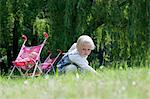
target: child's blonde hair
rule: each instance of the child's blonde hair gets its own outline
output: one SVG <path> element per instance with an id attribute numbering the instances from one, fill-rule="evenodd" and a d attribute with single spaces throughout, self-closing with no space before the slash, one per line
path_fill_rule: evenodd
<path id="1" fill-rule="evenodd" d="M 94 50 L 95 49 L 95 45 L 92 39 L 92 38 L 87 35 L 83 35 L 79 37 L 77 41 L 77 48 L 78 48 L 84 44 L 87 43 L 91 45 L 91 50 Z"/>

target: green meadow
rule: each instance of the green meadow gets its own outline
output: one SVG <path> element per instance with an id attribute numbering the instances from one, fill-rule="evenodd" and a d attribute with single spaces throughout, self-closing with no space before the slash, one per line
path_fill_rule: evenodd
<path id="1" fill-rule="evenodd" d="M 147 68 L 138 68 L 118 69 L 101 69 L 97 72 L 99 72 L 99 76 L 97 76 L 90 74 L 69 74 L 58 76 L 59 75 L 42 76 L 34 78 L 13 78 L 9 79 L 5 77 L 0 77 L 0 98 L 3 99 L 150 99 L 150 70 L 147 66 Z"/>

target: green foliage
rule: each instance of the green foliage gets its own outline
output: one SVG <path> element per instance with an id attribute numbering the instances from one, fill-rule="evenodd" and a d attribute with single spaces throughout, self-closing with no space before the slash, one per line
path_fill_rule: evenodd
<path id="1" fill-rule="evenodd" d="M 125 2 L 123 6 L 121 3 L 121 1 L 113 1 L 109 0 L 111 1 L 105 2 L 109 6 L 107 6 L 105 11 L 107 12 L 106 17 L 106 23 L 96 29 L 95 32 L 96 39 L 97 45 L 97 50 L 104 49 L 105 51 L 104 55 L 104 59 L 105 63 L 111 63 L 111 61 L 116 62 L 116 61 L 120 61 L 120 63 L 122 63 L 121 61 L 127 61 L 127 65 L 129 66 L 133 66 L 134 64 L 139 65 L 142 63 L 148 62 L 149 58 L 149 54 L 148 54 L 150 50 L 148 46 L 149 46 L 149 34 L 150 32 L 148 28 L 150 23 L 148 20 L 148 9 L 149 3 L 146 3 L 149 1 L 137 1 Z M 144 14 L 139 12 L 143 12 L 144 10 Z M 145 21 L 143 20 L 146 19 Z"/>

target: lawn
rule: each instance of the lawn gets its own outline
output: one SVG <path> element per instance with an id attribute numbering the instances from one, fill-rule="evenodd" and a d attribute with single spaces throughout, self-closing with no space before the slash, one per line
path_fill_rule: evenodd
<path id="1" fill-rule="evenodd" d="M 22 78 L 8 79 L 5 77 L 0 77 L 0 99 L 150 99 L 150 69 L 148 68 L 129 68 L 125 70 L 123 69 L 104 69 L 98 70 L 99 74 L 99 76 L 95 76 L 90 74 L 80 74 L 78 75 L 70 74 L 58 76 L 51 76 L 32 78 Z"/>

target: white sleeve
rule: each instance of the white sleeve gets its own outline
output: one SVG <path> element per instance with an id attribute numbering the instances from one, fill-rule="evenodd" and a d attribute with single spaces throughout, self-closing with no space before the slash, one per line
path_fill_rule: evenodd
<path id="1" fill-rule="evenodd" d="M 69 55 L 69 59 L 74 63 L 75 63 L 80 67 L 85 70 L 89 71 L 93 73 L 97 73 L 92 67 L 88 65 L 88 61 L 84 58 L 83 58 L 78 54 L 74 55 Z"/>
<path id="2" fill-rule="evenodd" d="M 68 51 L 69 52 L 74 51 L 72 50 L 76 49 L 76 43 L 74 43 Z"/>

